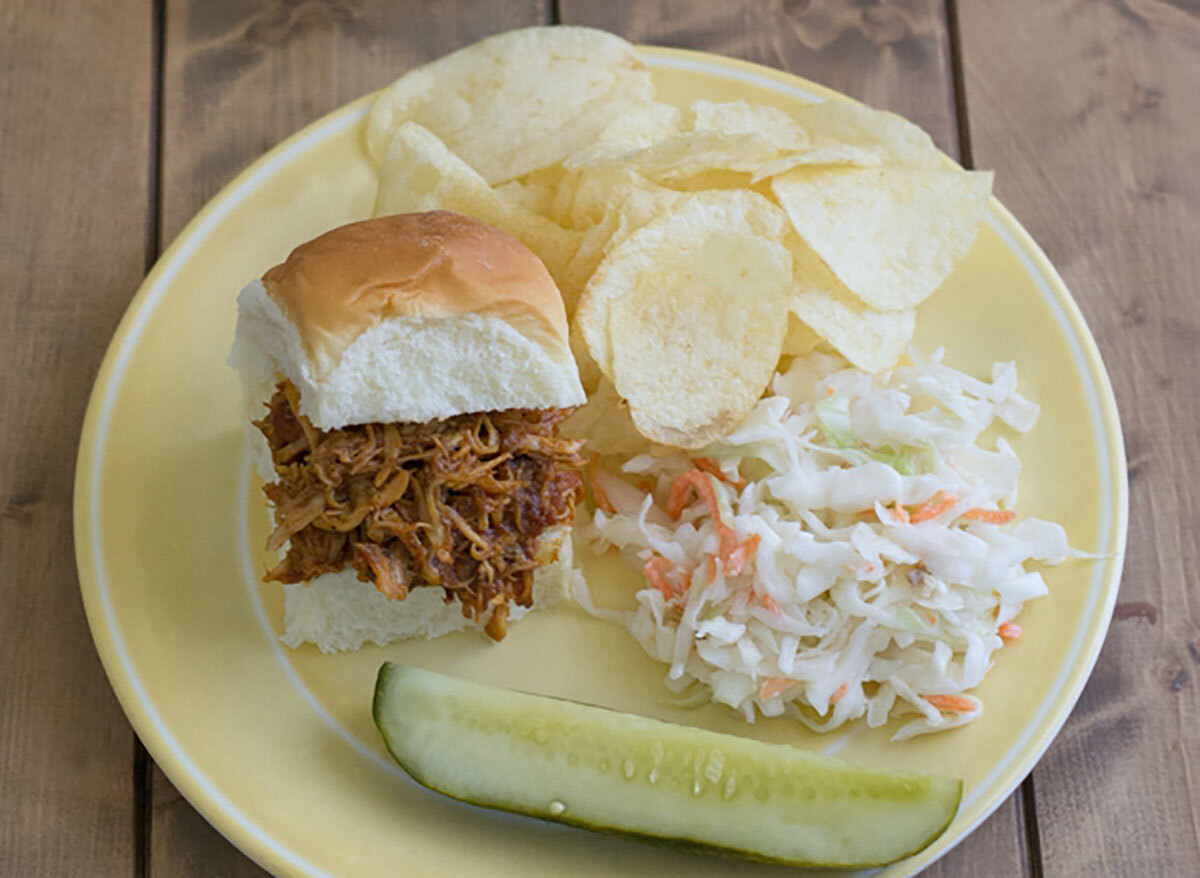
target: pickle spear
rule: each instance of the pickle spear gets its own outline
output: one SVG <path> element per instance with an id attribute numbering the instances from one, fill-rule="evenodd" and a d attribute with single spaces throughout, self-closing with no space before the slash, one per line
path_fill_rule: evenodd
<path id="1" fill-rule="evenodd" d="M 492 687 L 408 666 L 386 663 L 380 668 L 374 696 L 374 718 L 390 752 L 403 769 L 423 786 L 465 802 L 589 828 L 717 849 L 745 857 L 808 866 L 857 867 L 883 865 L 917 853 L 937 838 L 954 818 L 961 796 L 961 780 L 867 768 L 793 748 L 682 726 L 569 701 Z"/>

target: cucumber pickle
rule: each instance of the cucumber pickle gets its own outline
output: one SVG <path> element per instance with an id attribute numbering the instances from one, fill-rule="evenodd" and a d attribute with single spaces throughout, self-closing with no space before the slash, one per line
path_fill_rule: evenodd
<path id="1" fill-rule="evenodd" d="M 857 867 L 887 864 L 919 852 L 942 833 L 957 813 L 962 787 L 961 780 L 863 767 L 798 749 L 659 721 L 574 702 L 483 685 L 417 668 L 387 663 L 379 671 L 374 700 L 374 718 L 393 757 L 418 783 L 459 800 L 577 826 L 713 848 L 749 858 L 809 866 Z"/>

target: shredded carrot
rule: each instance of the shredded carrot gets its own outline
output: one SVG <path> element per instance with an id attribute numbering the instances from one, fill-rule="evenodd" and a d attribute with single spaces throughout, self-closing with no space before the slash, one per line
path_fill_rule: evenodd
<path id="1" fill-rule="evenodd" d="M 950 712 L 965 713 L 972 712 L 977 709 L 976 703 L 965 697 L 956 695 L 943 695 L 935 694 L 923 696 L 925 700 L 939 710 Z"/>
<path id="2" fill-rule="evenodd" d="M 698 470 L 692 470 L 676 478 L 671 487 L 669 493 L 667 507 L 667 513 L 673 519 L 679 519 L 691 496 L 691 490 L 694 486 L 701 498 L 708 502 L 708 497 L 711 496 L 710 511 L 716 512 L 717 506 L 715 495 L 711 486 Z"/>
<path id="3" fill-rule="evenodd" d="M 599 455 L 594 455 L 589 466 L 589 479 L 595 504 L 599 508 L 609 514 L 616 514 L 616 510 L 599 480 Z"/>
<path id="4" fill-rule="evenodd" d="M 671 602 L 679 602 L 691 587 L 692 575 L 691 571 L 678 571 L 668 559 L 658 555 L 653 555 L 645 563 L 643 567 L 643 573 L 652 586 Z M 666 577 L 667 572 L 677 572 L 678 584 L 673 585 Z"/>
<path id="5" fill-rule="evenodd" d="M 835 389 L 831 386 L 827 384 L 826 391 L 828 396 L 834 396 L 836 393 Z"/>
<path id="6" fill-rule="evenodd" d="M 896 501 L 892 507 L 892 511 L 895 516 L 901 523 L 906 525 L 910 523 L 910 517 L 906 508 Z"/>
<path id="7" fill-rule="evenodd" d="M 759 599 L 764 608 L 773 613 L 782 613 L 782 609 L 778 603 L 768 594 L 759 595 Z"/>
<path id="8" fill-rule="evenodd" d="M 1008 641 L 1016 640 L 1020 638 L 1022 634 L 1022 629 L 1018 624 L 1011 622 L 1007 622 L 1000 625 L 997 632 L 1001 639 Z"/>
<path id="9" fill-rule="evenodd" d="M 991 524 L 1006 524 L 1011 522 L 1015 517 L 1015 512 L 1012 510 L 973 508 L 962 513 L 962 518 L 975 519 Z"/>
<path id="10" fill-rule="evenodd" d="M 759 696 L 764 699 L 770 698 L 780 693 L 789 687 L 793 683 L 790 679 L 782 677 L 770 677 L 759 687 Z"/>
<path id="11" fill-rule="evenodd" d="M 706 559 L 706 570 L 707 582 L 711 583 L 715 581 L 717 574 L 717 559 L 715 555 L 709 554 Z"/>
<path id="12" fill-rule="evenodd" d="M 939 490 L 926 501 L 918 506 L 911 514 L 909 518 L 910 523 L 919 523 L 936 518 L 952 507 L 958 502 L 956 497 Z"/>
<path id="13" fill-rule="evenodd" d="M 692 465 L 700 471 L 708 473 L 738 489 L 745 487 L 746 481 L 741 478 L 734 480 L 729 478 L 714 459 L 705 457 L 691 458 Z"/>
<path id="14" fill-rule="evenodd" d="M 652 586 L 669 599 L 676 596 L 676 589 L 665 579 L 665 573 L 673 567 L 669 560 L 659 555 L 654 555 L 644 563 L 643 573 Z"/>
<path id="15" fill-rule="evenodd" d="M 652 481 L 648 479 L 643 479 L 637 483 L 638 490 L 648 494 L 653 492 L 654 485 Z"/>
<path id="16" fill-rule="evenodd" d="M 739 544 L 727 555 L 726 560 L 729 575 L 736 576 L 741 573 L 747 563 L 754 558 L 758 546 L 761 540 L 761 535 L 755 534 Z"/>
<path id="17" fill-rule="evenodd" d="M 830 697 L 830 704 L 836 704 L 844 697 L 848 689 L 848 684 L 844 681 Z"/>
<path id="18" fill-rule="evenodd" d="M 678 519 L 686 506 L 693 488 L 705 503 L 714 521 L 720 542 L 720 556 L 726 565 L 726 569 L 732 574 L 731 558 L 738 547 L 736 534 L 732 528 L 721 519 L 719 505 L 714 487 L 705 474 L 698 470 L 692 470 L 678 477 L 672 485 L 668 498 L 667 511 L 671 518 Z"/>

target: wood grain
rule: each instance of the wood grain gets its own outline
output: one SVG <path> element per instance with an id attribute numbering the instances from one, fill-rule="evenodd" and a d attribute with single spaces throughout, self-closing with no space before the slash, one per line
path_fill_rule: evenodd
<path id="1" fill-rule="evenodd" d="M 398 4 L 387 0 L 261 0 L 168 0 L 166 9 L 162 159 L 162 239 L 164 244 L 243 167 L 292 133 L 339 106 L 392 81 L 404 71 L 495 32 L 546 22 L 544 0 L 423 0 Z M 156 767 L 154 779 L 149 874 L 176 878 L 264 874 L 201 819 Z"/>
<path id="2" fill-rule="evenodd" d="M 1197 772 L 1200 768 L 1200 649 L 1195 572 L 1200 561 L 1200 383 L 1200 297 L 1200 174 L 1200 12 L 1194 4 L 1139 0 L 1009 0 L 959 0 L 966 92 L 975 158 L 981 166 L 996 168 L 999 193 L 1059 267 L 1093 329 L 1113 381 L 1125 428 L 1131 485 L 1131 522 L 1119 610 L 1093 676 L 1066 727 L 1034 773 L 1041 853 L 1047 875 L 1195 875 L 1200 867 Z"/>
<path id="3" fill-rule="evenodd" d="M 144 273 L 151 68 L 150 11 L 138 3 L 9 2 L 0 5 L 0 315 L 0 375 L 5 376 L 0 408 L 0 634 L 0 874 L 8 876 L 130 875 L 135 859 L 132 774 L 133 738 L 92 647 L 79 595 L 72 543 L 73 463 L 90 386 L 116 322 Z"/>
<path id="4" fill-rule="evenodd" d="M 341 105 L 391 82 L 406 70 L 496 32 L 545 22 L 545 4 L 540 0 L 421 0 L 399 3 L 382 0 L 255 0 L 168 0 L 165 55 L 163 155 L 163 241 L 170 241 L 193 215 L 242 168 L 289 135 Z"/>
<path id="5" fill-rule="evenodd" d="M 635 42 L 689 48 L 737 57 L 789 71 L 831 87 L 874 106 L 899 113 L 922 125 L 946 153 L 961 159 L 948 30 L 943 5 L 935 0 L 908 0 L 874 3 L 766 0 L 667 0 L 594 3 L 589 0 L 560 0 L 561 23 L 590 25 L 612 30 Z M 1031 875 L 1020 791 L 1016 791 L 979 829 L 925 872 L 931 876 Z"/>

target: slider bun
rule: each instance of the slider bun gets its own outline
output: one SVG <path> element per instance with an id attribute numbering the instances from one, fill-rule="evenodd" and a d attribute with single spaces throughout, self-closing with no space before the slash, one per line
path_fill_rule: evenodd
<path id="1" fill-rule="evenodd" d="M 474 411 L 577 406 L 586 400 L 568 342 L 567 322 L 561 295 L 540 260 L 516 239 L 487 224 L 447 211 L 389 216 L 342 226 L 296 248 L 286 260 L 246 287 L 238 298 L 239 316 L 231 363 L 240 371 L 254 418 L 258 417 L 274 383 L 284 375 L 299 389 L 301 409 L 319 430 L 370 422 L 428 421 Z"/>
<path id="2" fill-rule="evenodd" d="M 451 632 L 482 627 L 490 616 L 490 609 L 477 624 L 464 616 L 459 602 L 445 603 L 443 588 L 424 586 L 412 589 L 403 600 L 392 600 L 380 593 L 373 583 L 360 581 L 354 569 L 348 568 L 334 573 L 325 573 L 306 583 L 284 585 L 284 631 L 280 641 L 294 649 L 310 642 L 325 653 L 355 650 L 368 643 L 382 645 L 400 639 L 417 638 L 432 639 Z M 533 571 L 531 608 L 510 604 L 508 623 L 512 625 L 523 618 L 526 613 L 562 603 L 568 592 L 572 566 L 572 547 L 568 529 L 560 527 L 545 532 L 539 540 L 539 554 L 551 559 Z"/>

